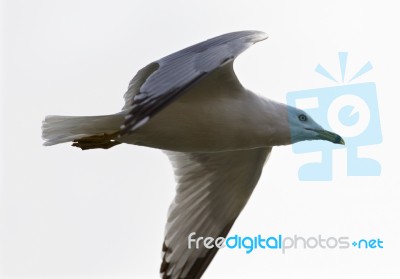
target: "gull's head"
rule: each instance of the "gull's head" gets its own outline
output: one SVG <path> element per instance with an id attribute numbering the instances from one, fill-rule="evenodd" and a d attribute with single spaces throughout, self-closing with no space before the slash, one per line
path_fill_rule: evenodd
<path id="1" fill-rule="evenodd" d="M 288 106 L 288 119 L 292 144 L 297 142 L 309 140 L 324 140 L 329 141 L 336 144 L 340 144 L 344 145 L 345 143 L 342 137 L 332 132 L 325 130 L 308 115 L 307 113 L 300 109 L 294 107 Z"/>

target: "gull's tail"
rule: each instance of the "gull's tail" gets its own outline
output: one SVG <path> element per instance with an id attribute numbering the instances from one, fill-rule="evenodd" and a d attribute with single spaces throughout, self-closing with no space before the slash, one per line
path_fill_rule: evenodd
<path id="1" fill-rule="evenodd" d="M 96 116 L 46 116 L 42 124 L 42 138 L 45 140 L 44 145 L 49 146 L 62 143 L 74 141 L 73 145 L 83 149 L 100 148 L 108 148 L 119 143 L 115 139 L 124 120 L 124 113 L 117 113 L 119 114 Z"/>

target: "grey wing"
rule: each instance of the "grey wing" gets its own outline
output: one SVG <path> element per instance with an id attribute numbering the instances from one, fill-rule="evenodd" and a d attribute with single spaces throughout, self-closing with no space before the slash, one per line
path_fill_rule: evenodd
<path id="1" fill-rule="evenodd" d="M 130 83 L 130 87 L 125 95 L 125 99 L 126 103 L 124 108 L 128 110 L 124 124 L 121 128 L 121 134 L 129 133 L 143 125 L 154 115 L 177 98 L 186 92 L 188 88 L 195 85 L 197 81 L 203 78 L 216 69 L 232 61 L 242 52 L 254 43 L 268 38 L 265 33 L 258 31 L 241 31 L 225 34 L 205 41 L 179 51 L 150 64 L 139 72 Z"/>
<path id="2" fill-rule="evenodd" d="M 126 110 L 130 108 L 131 107 L 131 103 L 135 96 L 139 91 L 141 87 L 145 82 L 148 77 L 155 71 L 159 68 L 159 67 L 158 63 L 153 62 L 148 65 L 137 72 L 137 73 L 134 77 L 129 83 L 127 92 L 124 95 L 125 104 L 122 110 Z"/>
<path id="3" fill-rule="evenodd" d="M 200 245 L 198 249 L 192 248 L 188 250 L 188 235 L 194 231 L 197 237 L 225 237 L 228 233 L 234 222 L 245 205 L 258 181 L 262 171 L 263 166 L 271 151 L 271 147 L 255 149 L 213 153 L 183 153 L 166 151 L 175 170 L 177 185 L 176 195 L 169 210 L 163 247 L 163 260 L 160 271 L 163 279 L 193 279 L 200 278 L 217 252 L 218 248 L 208 249 Z"/>

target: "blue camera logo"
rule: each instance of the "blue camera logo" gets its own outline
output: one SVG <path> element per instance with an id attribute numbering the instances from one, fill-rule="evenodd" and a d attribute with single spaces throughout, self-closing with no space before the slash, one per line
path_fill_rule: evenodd
<path id="1" fill-rule="evenodd" d="M 334 145 L 323 141 L 307 142 L 302 142 L 294 144 L 292 148 L 295 153 L 305 153 L 321 151 L 321 158 L 320 162 L 309 163 L 300 167 L 298 174 L 301 181 L 327 181 L 332 180 L 332 153 L 334 149 L 342 148 L 346 148 L 347 154 L 347 176 L 379 176 L 381 172 L 381 167 L 378 161 L 371 158 L 362 158 L 358 156 L 358 147 L 378 144 L 382 142 L 382 136 L 380 123 L 376 89 L 375 83 L 371 82 L 366 83 L 350 84 L 343 84 L 338 86 L 297 91 L 287 93 L 287 104 L 304 110 L 308 113 L 319 123 L 325 128 L 340 134 L 346 142 L 346 146 Z M 347 52 L 339 52 L 339 58 L 341 73 L 341 81 L 344 83 L 347 61 Z M 348 81 L 351 82 L 372 69 L 372 63 L 368 62 Z M 337 83 L 339 82 L 323 67 L 319 64 L 314 71 Z"/>

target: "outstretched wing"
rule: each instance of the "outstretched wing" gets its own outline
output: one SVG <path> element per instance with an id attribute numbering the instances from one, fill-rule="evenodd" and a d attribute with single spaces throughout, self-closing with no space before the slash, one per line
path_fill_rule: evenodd
<path id="1" fill-rule="evenodd" d="M 177 185 L 176 195 L 169 209 L 163 248 L 163 260 L 160 271 L 163 279 L 193 279 L 200 278 L 217 252 L 218 248 L 208 249 L 201 245 L 198 250 L 194 246 L 188 250 L 188 235 L 194 231 L 197 237 L 225 237 L 249 198 L 260 177 L 264 163 L 269 155 L 271 147 L 255 149 L 213 153 L 183 153 L 166 151 L 175 170 Z"/>
<path id="2" fill-rule="evenodd" d="M 129 85 L 128 91 L 125 95 L 125 99 L 126 103 L 124 109 L 128 110 L 124 124 L 121 128 L 121 134 L 129 133 L 143 125 L 154 115 L 177 98 L 186 92 L 188 88 L 195 85 L 197 81 L 203 78 L 216 69 L 226 64 L 231 62 L 242 52 L 254 43 L 268 38 L 265 33 L 258 31 L 242 31 L 225 34 L 205 41 L 176 52 L 150 64 L 138 72 Z"/>

